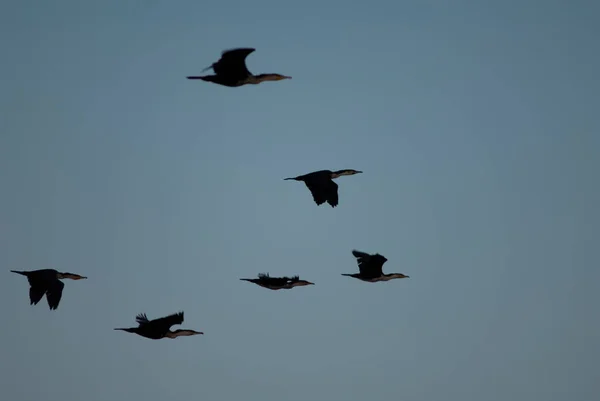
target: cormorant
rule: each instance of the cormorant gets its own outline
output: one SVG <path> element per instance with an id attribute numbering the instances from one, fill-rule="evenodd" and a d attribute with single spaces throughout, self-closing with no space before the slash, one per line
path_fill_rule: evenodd
<path id="1" fill-rule="evenodd" d="M 383 264 L 388 260 L 383 255 L 377 254 L 372 255 L 355 250 L 351 252 L 357 259 L 359 270 L 359 274 L 342 274 L 343 276 L 347 276 L 359 279 L 360 280 L 368 282 L 373 282 L 388 281 L 394 279 L 409 278 L 409 276 L 399 273 L 384 274 L 382 270 Z"/>
<path id="2" fill-rule="evenodd" d="M 327 170 L 322 170 L 295 177 L 286 178 L 283 180 L 290 180 L 303 181 L 310 191 L 316 204 L 320 205 L 326 202 L 335 208 L 338 204 L 338 185 L 332 180 L 341 176 L 358 174 L 363 172 L 351 169 L 333 171 Z"/>
<path id="3" fill-rule="evenodd" d="M 253 48 L 238 48 L 229 50 L 223 51 L 220 59 L 202 71 L 203 72 L 212 68 L 216 75 L 198 76 L 188 76 L 187 79 L 194 80 L 198 79 L 230 87 L 237 87 L 249 84 L 258 84 L 265 81 L 277 81 L 285 79 L 291 79 L 291 77 L 273 73 L 254 75 L 247 69 L 245 62 L 246 57 L 256 50 Z"/>
<path id="4" fill-rule="evenodd" d="M 270 277 L 268 273 L 262 273 L 258 275 L 258 279 L 249 279 L 245 278 L 239 279 L 243 281 L 247 281 L 272 290 L 289 289 L 300 286 L 314 285 L 314 283 L 304 280 L 300 280 L 299 276 L 287 277 Z"/>
<path id="5" fill-rule="evenodd" d="M 193 335 L 204 334 L 203 332 L 199 332 L 187 329 L 180 329 L 173 331 L 170 330 L 171 326 L 181 324 L 184 320 L 184 312 L 180 312 L 168 316 L 152 320 L 149 321 L 145 313 L 138 314 L 136 317 L 136 321 L 139 325 L 138 327 L 130 328 L 116 328 L 113 330 L 120 330 L 140 335 L 140 336 L 155 340 L 165 338 L 175 338 L 179 336 L 189 336 Z"/>
<path id="6" fill-rule="evenodd" d="M 37 304 L 45 294 L 50 310 L 56 310 L 61 300 L 64 284 L 60 279 L 70 279 L 74 280 L 87 279 L 86 277 L 66 272 L 64 274 L 53 269 L 40 269 L 42 270 L 28 271 L 17 271 L 11 270 L 11 272 L 26 276 L 30 285 L 29 295 L 30 299 L 30 305 L 37 305 Z"/>

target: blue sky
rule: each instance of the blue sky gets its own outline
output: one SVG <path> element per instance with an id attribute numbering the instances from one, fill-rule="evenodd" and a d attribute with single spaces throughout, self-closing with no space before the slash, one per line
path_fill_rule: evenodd
<path id="1" fill-rule="evenodd" d="M 348 401 L 370 400 L 587 401 L 600 392 L 596 365 L 600 357 L 598 211 L 600 57 L 597 50 L 599 6 L 591 1 L 468 1 L 274 2 L 114 1 L 90 2 L 61 0 L 54 2 L 5 2 L 0 13 L 3 61 L 0 65 L 0 263 L 6 270 L 0 282 L 0 311 L 6 327 L 0 331 L 0 385 L 7 400 L 94 401 L 137 399 L 151 400 Z M 256 47 L 246 61 L 251 72 L 288 74 L 294 79 L 234 89 L 186 79 L 217 60 L 223 48 Z M 30 307 L 26 280 L 7 271 L 53 268 L 89 276 L 87 281 L 67 282 L 59 309 L 51 312 L 45 302 Z M 204 336 L 154 341 L 111 329 L 133 325 L 137 312 L 159 317 L 184 309 L 184 327 L 206 332 Z M 364 174 L 339 179 L 340 206 L 316 206 L 304 184 L 281 179 L 317 170 L 360 169 Z M 369 285 L 340 275 L 358 270 L 351 249 L 386 255 L 385 271 L 409 274 L 409 279 Z M 262 272 L 301 276 L 317 285 L 275 293 L 238 280 Z"/>

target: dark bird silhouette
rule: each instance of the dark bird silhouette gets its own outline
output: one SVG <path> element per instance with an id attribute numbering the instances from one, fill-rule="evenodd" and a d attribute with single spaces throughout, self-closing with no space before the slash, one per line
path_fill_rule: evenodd
<path id="1" fill-rule="evenodd" d="M 29 295 L 30 299 L 30 305 L 37 305 L 37 304 L 45 294 L 50 310 L 56 310 L 61 300 L 64 284 L 60 279 L 70 279 L 75 280 L 86 279 L 88 278 L 77 274 L 59 272 L 53 269 L 40 269 L 42 270 L 28 271 L 17 271 L 11 270 L 11 272 L 26 276 L 30 285 Z"/>
<path id="2" fill-rule="evenodd" d="M 113 330 L 119 330 L 137 334 L 143 337 L 156 340 L 164 338 L 169 338 L 173 339 L 179 336 L 187 336 L 203 334 L 205 333 L 187 329 L 180 329 L 173 331 L 170 330 L 171 326 L 176 325 L 180 325 L 184 320 L 184 312 L 180 312 L 168 316 L 152 320 L 148 320 L 147 315 L 143 313 L 136 315 L 136 321 L 139 326 L 131 328 L 116 328 Z"/>
<path id="3" fill-rule="evenodd" d="M 394 279 L 409 278 L 409 276 L 399 273 L 384 274 L 382 270 L 383 264 L 388 260 L 383 255 L 377 254 L 372 255 L 355 250 L 351 252 L 357 259 L 359 269 L 359 273 L 355 274 L 342 274 L 343 276 L 347 276 L 359 279 L 360 280 L 368 282 L 375 282 L 388 281 Z"/>
<path id="4" fill-rule="evenodd" d="M 245 278 L 239 279 L 243 281 L 247 281 L 272 290 L 289 289 L 300 286 L 314 285 L 314 283 L 304 280 L 300 280 L 299 276 L 287 277 L 270 277 L 268 273 L 262 273 L 258 275 L 258 279 L 251 279 Z"/>
<path id="5" fill-rule="evenodd" d="M 202 71 L 203 72 L 212 68 L 216 75 L 198 76 L 188 76 L 187 79 L 194 80 L 198 79 L 229 87 L 237 87 L 249 84 L 258 84 L 265 81 L 277 81 L 287 79 L 291 79 L 291 77 L 273 73 L 254 75 L 247 69 L 245 61 L 248 55 L 256 50 L 253 48 L 239 48 L 223 51 L 220 59 Z"/>
<path id="6" fill-rule="evenodd" d="M 332 207 L 336 207 L 339 201 L 338 194 L 338 185 L 332 180 L 341 176 L 352 175 L 361 173 L 363 172 L 351 169 L 333 171 L 327 170 L 322 170 L 295 177 L 286 178 L 283 180 L 290 180 L 303 181 L 310 191 L 316 204 L 320 205 L 326 202 L 330 204 Z"/>

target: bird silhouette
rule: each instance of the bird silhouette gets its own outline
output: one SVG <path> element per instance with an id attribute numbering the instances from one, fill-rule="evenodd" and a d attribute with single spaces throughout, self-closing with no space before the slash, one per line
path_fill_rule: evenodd
<path id="1" fill-rule="evenodd" d="M 176 325 L 180 325 L 184 320 L 184 312 L 179 312 L 165 317 L 149 320 L 144 312 L 136 316 L 136 322 L 138 323 L 138 327 L 128 328 L 116 328 L 113 330 L 119 330 L 137 334 L 143 337 L 155 340 L 165 338 L 169 338 L 173 339 L 180 336 L 187 336 L 203 334 L 205 333 L 187 329 L 180 329 L 173 331 L 170 330 L 171 326 Z"/>
<path id="2" fill-rule="evenodd" d="M 283 180 L 290 180 L 303 181 L 312 194 L 314 202 L 318 205 L 320 205 L 326 202 L 332 206 L 330 207 L 335 207 L 339 204 L 338 189 L 338 185 L 332 180 L 341 176 L 352 175 L 362 173 L 361 171 L 350 169 L 336 171 L 322 170 L 295 177 L 286 178 Z"/>
<path id="3" fill-rule="evenodd" d="M 30 285 L 29 296 L 31 305 L 37 305 L 37 304 L 45 294 L 50 310 L 56 310 L 61 300 L 64 284 L 61 280 L 64 279 L 70 279 L 74 280 L 87 279 L 86 277 L 71 273 L 65 272 L 64 274 L 53 269 L 40 269 L 42 270 L 26 271 L 21 271 L 11 270 L 11 272 L 26 276 Z"/>
<path id="4" fill-rule="evenodd" d="M 188 76 L 187 79 L 194 80 L 201 80 L 229 87 L 238 87 L 249 84 L 257 84 L 267 81 L 278 81 L 286 79 L 290 79 L 292 77 L 274 73 L 254 75 L 248 70 L 245 61 L 248 55 L 256 50 L 253 48 L 237 48 L 222 52 L 221 58 L 210 66 L 204 69 L 203 72 L 212 68 L 216 75 L 196 76 Z"/>
<path id="5" fill-rule="evenodd" d="M 351 251 L 357 260 L 359 269 L 359 273 L 355 274 L 341 274 L 345 276 L 353 277 L 366 282 L 375 282 L 388 281 L 394 279 L 409 278 L 409 276 L 399 273 L 384 274 L 382 270 L 383 265 L 388 259 L 379 254 L 373 254 L 373 255 L 355 250 Z"/>

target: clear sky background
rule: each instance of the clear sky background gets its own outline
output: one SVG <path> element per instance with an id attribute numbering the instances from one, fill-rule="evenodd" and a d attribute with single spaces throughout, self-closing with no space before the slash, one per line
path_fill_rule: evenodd
<path id="1" fill-rule="evenodd" d="M 259 401 L 455 401 L 592 401 L 600 392 L 599 246 L 600 99 L 599 4 L 593 1 L 271 1 L 12 1 L 3 2 L 0 9 L 0 264 L 5 271 L 0 274 L 0 388 L 6 401 L 238 400 Z M 246 61 L 251 72 L 288 74 L 294 79 L 234 89 L 187 79 L 218 59 L 222 49 L 249 46 L 257 49 Z M 86 281 L 67 281 L 59 309 L 50 312 L 45 299 L 35 307 L 29 305 L 27 280 L 8 271 L 41 269 L 52 268 L 89 276 Z M 143 312 L 154 318 L 185 310 L 184 327 L 204 331 L 206 335 L 154 341 L 112 329 L 135 326 L 135 314 Z M 361 169 L 365 174 L 339 178 L 340 207 L 316 206 L 305 184 L 281 179 L 323 169 Z M 385 271 L 409 274 L 410 278 L 372 285 L 339 275 L 358 271 L 351 249 L 386 255 Z M 239 280 L 261 272 L 301 276 L 317 285 L 275 292 Z"/>

